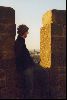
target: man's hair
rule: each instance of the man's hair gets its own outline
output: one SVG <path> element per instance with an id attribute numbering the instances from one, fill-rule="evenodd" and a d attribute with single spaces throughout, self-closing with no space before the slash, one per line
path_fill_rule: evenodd
<path id="1" fill-rule="evenodd" d="M 26 25 L 22 24 L 23 25 L 19 25 L 17 29 L 17 33 L 22 36 L 23 34 L 29 30 L 29 29 Z"/>

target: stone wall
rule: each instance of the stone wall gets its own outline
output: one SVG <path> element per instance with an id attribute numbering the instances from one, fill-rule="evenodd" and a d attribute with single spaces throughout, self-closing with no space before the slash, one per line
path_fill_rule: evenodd
<path id="1" fill-rule="evenodd" d="M 48 11 L 45 15 L 44 13 L 42 20 L 43 26 L 41 29 L 41 31 L 40 36 L 41 34 L 40 41 L 40 57 L 41 61 L 40 63 L 42 67 L 46 68 L 50 68 L 49 75 L 50 84 L 49 86 L 51 93 L 51 98 L 58 99 L 62 99 L 66 98 L 66 11 L 64 10 L 50 10 L 52 11 Z"/>
<path id="2" fill-rule="evenodd" d="M 0 98 L 8 98 L 6 99 L 10 98 L 13 99 L 11 98 L 15 98 L 15 60 L 14 49 L 14 45 L 16 32 L 15 17 L 15 13 L 14 9 L 13 9 L 9 7 L 1 7 L 0 5 Z"/>
<path id="3" fill-rule="evenodd" d="M 66 12 L 67 11 L 61 10 L 51 10 L 53 11 L 49 11 L 45 14 L 44 14 L 42 19 L 43 27 L 41 29 L 40 36 L 41 34 L 40 39 L 40 51 L 41 65 L 44 67 L 51 67 L 53 65 L 55 66 L 56 64 L 59 65 L 65 66 L 66 62 L 65 64 L 66 59 L 65 61 L 66 57 L 65 58 L 66 54 L 66 14 L 65 16 Z M 61 61 L 62 59 L 62 63 Z"/>

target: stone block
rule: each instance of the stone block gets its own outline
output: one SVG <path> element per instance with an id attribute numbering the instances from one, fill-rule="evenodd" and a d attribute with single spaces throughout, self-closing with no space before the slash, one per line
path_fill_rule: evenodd
<path id="1" fill-rule="evenodd" d="M 11 34 L 15 35 L 16 31 L 16 25 L 14 24 L 0 24 L 0 31 L 2 35 L 5 35 L 5 37 L 10 35 L 8 34 L 12 35 Z M 6 36 L 5 34 L 6 32 Z"/>
<path id="2" fill-rule="evenodd" d="M 0 23 L 4 23 L 9 24 L 10 23 L 14 24 L 15 22 L 15 10 L 13 8 L 0 6 Z"/>
<path id="3" fill-rule="evenodd" d="M 64 66 L 60 67 L 62 66 L 56 66 L 58 67 L 53 67 L 50 72 L 50 80 L 51 78 L 50 82 L 51 94 L 51 95 L 53 98 L 54 99 L 65 99 L 66 97 L 66 67 Z M 62 90 L 63 90 L 63 91 L 62 92 Z"/>
<path id="4" fill-rule="evenodd" d="M 51 24 L 51 36 L 65 36 L 64 32 L 63 34 L 64 29 L 64 25 L 60 24 L 56 24 L 55 23 Z"/>
<path id="5" fill-rule="evenodd" d="M 0 89 L 7 87 L 6 86 L 6 74 L 5 70 L 0 69 Z"/>
<path id="6" fill-rule="evenodd" d="M 52 53 L 55 53 L 53 54 L 57 53 L 61 53 L 61 52 L 65 54 L 66 54 L 66 37 L 62 37 L 60 36 L 58 37 L 54 36 L 56 37 L 51 37 L 51 45 Z"/>

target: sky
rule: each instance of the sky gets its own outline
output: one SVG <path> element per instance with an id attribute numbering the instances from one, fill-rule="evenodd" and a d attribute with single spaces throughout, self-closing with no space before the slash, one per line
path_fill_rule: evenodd
<path id="1" fill-rule="evenodd" d="M 31 50 L 33 49 L 38 50 L 40 49 L 40 29 L 42 25 L 42 18 L 43 14 L 47 12 L 49 10 L 55 9 L 62 10 L 66 10 L 66 0 L 0 0 L 0 6 L 3 6 L 10 7 L 14 8 L 15 12 L 15 19 L 16 27 L 18 27 L 18 25 L 22 24 L 26 24 L 29 28 L 29 34 L 26 40 L 26 44 L 28 49 Z M 17 38 L 17 35 L 16 36 Z"/>

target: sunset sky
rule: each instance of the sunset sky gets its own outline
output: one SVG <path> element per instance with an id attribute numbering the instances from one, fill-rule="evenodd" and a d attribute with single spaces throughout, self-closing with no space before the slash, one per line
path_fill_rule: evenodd
<path id="1" fill-rule="evenodd" d="M 29 50 L 34 49 L 40 49 L 40 28 L 42 25 L 42 18 L 43 14 L 49 10 L 54 9 L 65 10 L 66 8 L 66 0 L 0 0 L 0 6 L 2 6 L 11 7 L 15 9 L 16 21 L 15 19 L 16 26 L 20 25 L 21 24 L 25 24 L 30 28 L 29 30 L 30 34 L 29 34 L 27 39 L 26 40 L 26 44 Z"/>

